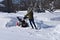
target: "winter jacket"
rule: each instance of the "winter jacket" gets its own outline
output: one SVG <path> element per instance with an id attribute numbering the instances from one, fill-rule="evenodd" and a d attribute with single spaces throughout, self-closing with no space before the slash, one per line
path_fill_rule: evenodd
<path id="1" fill-rule="evenodd" d="M 24 16 L 27 17 L 30 19 L 33 19 L 33 13 L 32 9 L 30 9 L 26 12 L 28 13 Z"/>

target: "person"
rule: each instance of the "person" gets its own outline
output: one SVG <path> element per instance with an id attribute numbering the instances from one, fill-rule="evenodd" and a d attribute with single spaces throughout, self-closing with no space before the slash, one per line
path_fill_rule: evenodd
<path id="1" fill-rule="evenodd" d="M 35 27 L 36 30 L 37 28 L 35 24 L 33 15 L 33 11 L 32 7 L 29 7 L 27 13 L 24 17 L 24 19 L 28 18 L 31 26 L 34 30 L 34 28 Z M 32 26 L 34 25 L 34 27 Z"/>

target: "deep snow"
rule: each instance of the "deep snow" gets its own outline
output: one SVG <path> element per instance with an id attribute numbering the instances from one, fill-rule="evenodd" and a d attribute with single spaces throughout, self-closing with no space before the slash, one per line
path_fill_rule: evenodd
<path id="1" fill-rule="evenodd" d="M 20 11 L 16 13 L 8 13 L 0 12 L 0 40 L 60 40 L 60 21 L 59 16 L 60 18 L 60 12 L 56 12 L 50 13 L 51 12 L 42 13 L 38 13 L 34 12 L 34 16 L 35 22 L 38 28 L 42 28 L 40 30 L 32 29 L 30 28 L 32 27 L 23 28 L 15 25 L 16 21 L 17 21 L 16 17 L 19 16 L 22 18 L 23 16 L 24 18 L 24 15 L 28 12 L 24 11 Z M 6 24 L 10 24 L 7 26 L 6 28 Z M 29 22 L 27 18 L 28 24 Z M 10 27 L 8 26 L 11 25 Z M 59 11 L 60 11 L 60 10 L 59 9 Z"/>

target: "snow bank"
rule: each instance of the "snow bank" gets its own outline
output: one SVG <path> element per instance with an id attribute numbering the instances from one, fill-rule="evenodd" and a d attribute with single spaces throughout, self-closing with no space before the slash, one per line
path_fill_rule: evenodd
<path id="1" fill-rule="evenodd" d="M 0 28 L 5 28 L 7 22 L 11 20 L 12 19 L 6 18 L 2 18 L 4 17 L 0 18 Z"/>

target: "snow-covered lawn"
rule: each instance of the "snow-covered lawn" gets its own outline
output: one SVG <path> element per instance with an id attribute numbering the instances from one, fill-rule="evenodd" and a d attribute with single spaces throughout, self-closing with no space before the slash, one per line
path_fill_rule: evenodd
<path id="1" fill-rule="evenodd" d="M 36 12 L 34 12 L 34 19 L 35 19 L 35 22 L 38 28 L 41 28 L 40 30 L 36 30 L 36 29 L 31 29 L 31 27 L 23 28 L 23 27 L 16 26 L 16 21 L 18 20 L 16 18 L 17 16 L 21 17 L 22 19 L 27 12 L 26 11 L 20 11 L 16 13 L 4 13 L 4 12 L 0 12 L 0 40 L 60 40 L 60 15 L 59 14 L 60 14 L 60 12 L 49 13 L 49 12 L 46 12 L 46 13 L 36 13 Z M 9 24 L 10 25 L 10 27 L 9 26 L 6 27 L 6 24 Z M 28 23 L 30 23 L 28 22 Z M 28 20 L 27 20 L 28 21 Z M 30 25 L 29 26 L 30 26 Z"/>

